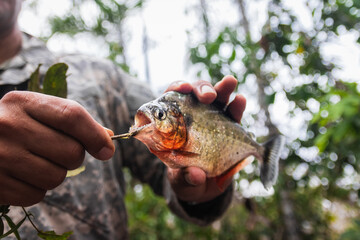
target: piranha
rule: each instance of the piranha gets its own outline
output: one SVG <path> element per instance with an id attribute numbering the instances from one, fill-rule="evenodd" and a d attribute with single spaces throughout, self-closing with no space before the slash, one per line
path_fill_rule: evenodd
<path id="1" fill-rule="evenodd" d="M 280 135 L 273 137 L 264 144 L 259 144 L 237 123 L 230 118 L 221 110 L 213 104 L 203 104 L 199 102 L 193 94 L 183 94 L 171 91 L 164 94 L 158 98 L 141 106 L 136 113 L 134 125 L 130 129 L 130 134 L 145 144 L 152 153 L 154 154 L 168 166 L 172 168 L 180 168 L 192 166 L 198 167 L 205 171 L 208 177 L 215 177 L 218 187 L 223 190 L 225 181 L 230 178 L 253 160 L 253 156 L 260 161 L 260 180 L 267 189 L 275 184 L 278 173 L 278 164 L 284 141 L 284 137 Z"/>

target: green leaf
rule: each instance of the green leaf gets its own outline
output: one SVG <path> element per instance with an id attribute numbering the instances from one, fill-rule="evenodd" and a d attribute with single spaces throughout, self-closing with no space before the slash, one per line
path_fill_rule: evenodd
<path id="1" fill-rule="evenodd" d="M 275 99 L 276 92 L 273 93 L 269 95 L 266 95 L 265 98 L 266 103 L 269 105 L 274 103 Z"/>
<path id="2" fill-rule="evenodd" d="M 323 152 L 326 148 L 327 147 L 329 142 L 329 138 L 331 137 L 333 130 L 331 129 L 327 129 L 327 132 L 323 134 L 318 135 L 315 139 L 315 144 L 318 148 L 320 152 Z"/>
<path id="3" fill-rule="evenodd" d="M 343 114 L 346 107 L 341 100 L 340 102 L 334 105 L 331 105 L 326 109 L 329 113 L 328 119 L 331 121 L 335 121 L 341 118 Z"/>
<path id="4" fill-rule="evenodd" d="M 0 239 L 4 238 L 8 236 L 13 233 L 14 233 L 17 239 L 20 240 L 21 240 L 20 236 L 17 230 L 23 223 L 26 219 L 26 215 L 16 226 L 9 216 L 5 215 L 3 217 L 5 218 L 11 229 L 7 232 L 4 234 L 0 236 Z"/>
<path id="5" fill-rule="evenodd" d="M 236 59 L 236 51 L 234 47 L 231 55 L 228 61 L 231 63 L 232 62 Z"/>
<path id="6" fill-rule="evenodd" d="M 343 121 L 339 123 L 338 124 L 334 129 L 333 138 L 335 143 L 340 143 L 348 134 L 352 126 L 350 121 Z"/>
<path id="7" fill-rule="evenodd" d="M 348 231 L 341 235 L 339 239 L 340 240 L 358 240 L 359 238 L 359 234 L 354 230 L 348 230 Z"/>
<path id="8" fill-rule="evenodd" d="M 51 66 L 46 73 L 44 80 L 43 87 L 43 93 L 59 97 L 66 98 L 67 96 L 67 89 L 66 74 L 68 67 L 69 66 L 64 63 L 58 63 Z"/>
<path id="9" fill-rule="evenodd" d="M 38 236 L 42 239 L 47 240 L 67 240 L 73 232 L 72 231 L 66 232 L 61 235 L 56 234 L 54 231 L 48 231 L 44 232 L 38 232 Z"/>
<path id="10" fill-rule="evenodd" d="M 40 71 L 41 64 L 39 64 L 36 70 L 31 74 L 29 83 L 28 84 L 28 90 L 30 91 L 37 92 L 41 93 L 42 91 L 40 84 Z"/>
<path id="11" fill-rule="evenodd" d="M 83 165 L 84 166 L 80 166 L 79 168 L 72 170 L 68 170 L 66 176 L 66 177 L 70 177 L 75 176 L 83 172 L 84 170 L 85 172 L 85 166 Z"/>
<path id="12" fill-rule="evenodd" d="M 312 124 L 318 123 L 321 119 L 321 115 L 320 112 L 322 111 L 319 111 L 319 112 L 313 115 L 313 117 L 310 122 Z"/>
<path id="13" fill-rule="evenodd" d="M 354 225 L 357 225 L 354 227 L 358 227 L 360 230 L 360 219 L 355 219 L 354 221 Z"/>

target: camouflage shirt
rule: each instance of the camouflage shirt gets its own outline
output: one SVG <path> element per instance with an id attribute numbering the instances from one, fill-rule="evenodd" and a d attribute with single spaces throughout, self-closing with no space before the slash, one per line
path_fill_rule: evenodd
<path id="1" fill-rule="evenodd" d="M 44 200 L 28 209 L 35 216 L 34 220 L 41 229 L 53 229 L 60 233 L 72 230 L 74 233 L 71 238 L 80 240 L 103 239 L 128 239 L 126 207 L 124 203 L 125 187 L 123 168 L 128 167 L 133 176 L 142 182 L 149 184 L 155 193 L 164 197 L 173 213 L 182 218 L 199 225 L 207 225 L 222 215 L 229 205 L 232 195 L 232 188 L 211 202 L 193 205 L 179 201 L 172 190 L 168 181 L 165 167 L 162 162 L 152 155 L 141 142 L 131 139 L 116 142 L 116 151 L 114 157 L 108 161 L 99 161 L 87 154 L 84 163 L 86 170 L 82 173 L 72 178 L 68 178 L 57 188 L 47 193 Z M 20 90 L 26 90 L 28 78 L 38 65 L 42 64 L 41 70 L 45 71 L 49 66 L 57 62 L 64 62 L 69 65 L 68 90 L 68 98 L 75 100 L 85 107 L 98 122 L 117 133 L 123 133 L 129 129 L 137 109 L 143 103 L 153 99 L 151 92 L 140 82 L 130 77 L 108 60 L 101 60 L 79 55 L 56 56 L 47 49 L 43 42 L 24 33 L 22 51 L 15 57 L 0 66 L 0 93 L 1 97 L 7 92 L 15 89 Z M 27 222 L 19 229 L 23 239 L 37 239 L 36 232 Z M 20 208 L 12 207 L 11 211 L 12 217 L 19 219 L 22 214 Z"/>

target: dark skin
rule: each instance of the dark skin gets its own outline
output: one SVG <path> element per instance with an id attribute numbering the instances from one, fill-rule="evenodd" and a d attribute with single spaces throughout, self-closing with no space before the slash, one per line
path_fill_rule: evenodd
<path id="1" fill-rule="evenodd" d="M 32 205 L 42 200 L 47 190 L 53 189 L 62 183 L 66 175 L 67 170 L 75 169 L 81 165 L 86 151 L 98 159 L 105 160 L 111 158 L 115 149 L 107 131 L 101 125 L 96 122 L 84 108 L 74 101 L 63 99 L 42 94 L 23 91 L 23 92 L 14 91 L 7 94 L 0 101 L 0 153 L 0 204 L 6 204 L 26 206 Z"/>
<path id="2" fill-rule="evenodd" d="M 38 203 L 44 198 L 46 192 L 60 185 L 64 180 L 67 170 L 75 169 L 81 165 L 84 160 L 85 150 L 99 160 L 108 160 L 114 155 L 115 147 L 110 137 L 112 133 L 96 122 L 84 108 L 74 101 L 25 91 L 15 91 L 6 94 L 0 101 L 0 205 L 7 204 L 13 205 L 28 206 Z M 222 193 L 215 184 L 213 179 L 206 178 L 205 172 L 198 168 L 190 167 L 182 169 L 168 169 L 168 178 L 179 199 L 194 202 L 203 202 L 211 200 Z M 0 0 L 0 46 L 6 43 L 7 48 L 0 48 L 0 63 L 4 62 L 17 54 L 21 47 L 21 33 L 17 26 L 17 18 L 21 3 L 21 0 Z M 227 76 L 214 86 L 205 81 L 198 81 L 192 84 L 183 82 L 176 82 L 170 85 L 167 91 L 173 90 L 185 93 L 193 92 L 201 102 L 208 104 L 217 101 L 226 106 L 231 93 L 235 88 L 237 80 L 231 76 Z M 238 96 L 228 105 L 227 110 L 234 120 L 239 122 L 245 107 L 245 100 L 243 96 Z"/>

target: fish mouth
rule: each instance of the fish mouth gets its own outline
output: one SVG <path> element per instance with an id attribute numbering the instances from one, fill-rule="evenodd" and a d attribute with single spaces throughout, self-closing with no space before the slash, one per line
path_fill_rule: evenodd
<path id="1" fill-rule="evenodd" d="M 135 116 L 135 121 L 134 125 L 130 128 L 131 135 L 133 136 L 137 134 L 141 131 L 149 127 L 153 124 L 153 122 L 149 116 L 144 112 L 140 111 L 139 110 Z"/>

